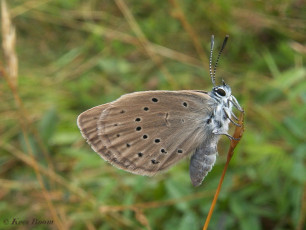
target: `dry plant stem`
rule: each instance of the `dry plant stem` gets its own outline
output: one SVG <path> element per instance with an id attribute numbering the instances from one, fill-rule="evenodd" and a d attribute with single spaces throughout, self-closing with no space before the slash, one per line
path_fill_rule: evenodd
<path id="1" fill-rule="evenodd" d="M 134 210 L 136 219 L 137 219 L 139 223 L 140 223 L 144 226 L 149 230 L 151 230 L 151 228 L 149 224 L 149 222 L 147 218 L 141 209 L 139 209 L 135 208 Z"/>
<path id="2" fill-rule="evenodd" d="M 100 26 L 90 23 L 70 23 L 66 25 L 72 28 L 83 29 L 81 30 L 85 31 L 98 34 L 106 38 L 106 39 L 110 39 L 112 40 L 114 39 L 131 45 L 138 46 L 139 44 L 139 40 L 133 36 L 115 30 Z M 152 54 L 161 56 L 184 63 L 185 64 L 194 66 L 198 67 L 202 67 L 202 64 L 200 60 L 182 53 L 157 44 L 152 43 L 148 41 L 147 45 L 148 49 L 152 52 Z M 50 23 L 54 23 L 54 21 L 50 21 Z"/>
<path id="3" fill-rule="evenodd" d="M 2 14 L 1 18 L 2 24 L 2 44 L 5 62 L 5 70 L 1 72 L 3 76 L 8 76 L 9 80 L 10 88 L 12 89 L 16 104 L 18 108 L 22 108 L 22 103 L 20 99 L 16 97 L 18 89 L 18 59 L 15 51 L 16 35 L 15 29 L 11 23 L 9 12 L 6 5 L 6 1 L 2 1 L 1 14 Z M 44 145 L 41 140 L 40 136 L 34 130 L 34 135 L 47 161 L 48 166 L 53 169 L 52 161 Z M 23 113 L 21 121 L 23 121 L 27 127 L 30 127 L 30 123 L 27 114 Z M 24 108 L 22 112 L 25 112 Z"/>
<path id="4" fill-rule="evenodd" d="M 39 171 L 37 162 L 35 158 L 32 150 L 32 146 L 30 145 L 27 130 L 27 126 L 22 118 L 22 114 L 24 114 L 23 109 L 22 103 L 18 93 L 15 87 L 11 84 L 9 79 L 6 75 L 5 72 L 3 75 L 9 86 L 11 90 L 15 100 L 15 102 L 17 106 L 19 114 L 19 121 L 21 126 L 22 132 L 28 152 L 31 159 L 33 163 L 32 167 L 33 167 L 38 181 L 42 190 L 44 196 L 47 202 L 47 204 L 53 217 L 58 229 L 64 229 L 63 225 L 57 215 L 56 211 L 50 198 L 50 196 L 44 185 L 42 177 Z"/>
<path id="5" fill-rule="evenodd" d="M 147 202 L 129 205 L 105 206 L 107 205 L 105 205 L 100 207 L 99 209 L 101 213 L 110 212 L 116 212 L 128 210 L 141 209 L 143 210 L 148 209 L 161 208 L 159 207 L 171 206 L 178 203 L 187 202 L 193 200 L 200 199 L 204 197 L 210 197 L 213 193 L 213 191 L 205 191 L 199 193 L 193 194 L 178 198 L 160 201 Z"/>
<path id="6" fill-rule="evenodd" d="M 230 146 L 228 151 L 227 160 L 224 168 L 215 194 L 207 217 L 204 225 L 203 230 L 207 230 L 213 211 L 218 198 L 225 175 L 226 172 L 230 161 L 234 153 L 234 150 L 241 139 L 244 131 L 244 113 L 243 111 L 240 115 L 238 124 L 239 123 L 241 126 L 241 127 L 236 126 L 236 128 L 233 137 L 235 138 L 239 138 L 239 140 L 231 140 Z"/>
<path id="7" fill-rule="evenodd" d="M 139 46 L 139 39 L 135 37 L 125 33 L 95 24 L 86 22 L 75 22 L 69 18 L 63 21 L 59 21 L 59 17 L 53 17 L 50 15 L 46 16 L 38 11 L 34 11 L 27 16 L 36 19 L 34 20 L 39 20 L 53 24 L 63 26 L 67 26 L 67 27 L 103 36 L 107 39 L 113 40 L 117 40 L 121 42 L 135 46 Z M 148 41 L 147 46 L 151 52 L 155 55 L 157 55 L 181 62 L 187 65 L 195 66 L 201 68 L 203 65 L 199 59 L 190 56 L 182 53 L 157 44 L 152 43 Z"/>
<path id="8" fill-rule="evenodd" d="M 33 0 L 31 1 L 27 1 L 23 3 L 25 4 L 20 4 L 20 5 L 12 9 L 11 13 L 12 17 L 15 17 L 25 13 L 31 10 L 38 8 L 38 7 L 51 1 L 53 0 Z"/>
<path id="9" fill-rule="evenodd" d="M 161 58 L 151 51 L 148 39 L 146 38 L 129 9 L 125 2 L 122 0 L 115 0 L 116 3 L 134 32 L 139 40 L 140 43 L 146 52 L 147 54 L 152 60 L 160 69 L 169 83 L 174 87 L 172 88 L 177 88 L 177 84 L 174 78 L 163 64 Z"/>
<path id="10" fill-rule="evenodd" d="M 149 209 L 161 208 L 162 207 L 171 206 L 178 203 L 186 202 L 194 200 L 201 199 L 205 197 L 210 197 L 213 195 L 214 191 L 206 190 L 204 192 L 200 192 L 195 194 L 185 196 L 178 198 L 166 200 L 149 202 L 140 203 L 129 205 L 122 205 L 110 206 L 104 205 L 99 207 L 99 211 L 102 213 L 111 212 L 118 212 L 127 210 L 142 209 L 142 210 Z M 234 189 L 234 191 L 241 188 L 242 185 L 236 185 Z"/>
<path id="11" fill-rule="evenodd" d="M 37 168 L 41 174 L 47 175 L 49 179 L 65 187 L 72 193 L 83 199 L 85 199 L 90 203 L 93 205 L 95 204 L 95 199 L 88 194 L 83 190 L 82 189 L 70 184 L 69 181 L 65 180 L 64 178 L 57 174 L 53 171 L 39 164 L 36 160 L 31 157 L 30 157 L 14 147 L 8 144 L 4 144 L 3 143 L 2 148 L 9 152 L 14 156 L 22 161 L 31 167 L 36 167 L 33 165 L 37 164 Z"/>
<path id="12" fill-rule="evenodd" d="M 209 68 L 209 64 L 208 66 L 209 61 L 207 57 L 204 53 L 205 53 L 202 48 L 200 41 L 197 34 L 190 24 L 187 20 L 185 15 L 177 0 L 169 0 L 172 5 L 174 8 L 174 17 L 176 17 L 181 23 L 184 28 L 191 38 L 193 42 L 195 48 L 201 60 L 203 65 L 206 69 L 207 71 Z"/>
<path id="13" fill-rule="evenodd" d="M 18 61 L 15 50 L 16 36 L 15 28 L 12 26 L 8 9 L 4 0 L 2 0 L 1 3 L 1 12 L 2 34 L 2 43 L 3 51 L 5 62 L 5 69 L 8 74 L 9 78 L 10 76 L 10 81 L 15 90 L 16 90 L 18 83 Z"/>
<path id="14" fill-rule="evenodd" d="M 93 208 L 97 208 L 97 203 L 96 199 L 89 194 L 84 190 L 74 185 L 69 181 L 65 180 L 64 178 L 57 174 L 53 171 L 41 165 L 34 159 L 32 157 L 25 154 L 11 145 L 7 144 L 2 144 L 2 148 L 9 152 L 17 158 L 21 160 L 27 164 L 31 167 L 36 167 L 33 165 L 37 164 L 38 169 L 40 173 L 46 175 L 51 180 L 59 184 L 64 187 L 65 187 L 72 193 L 81 198 L 83 202 L 88 202 Z M 110 221 L 114 219 L 117 222 L 124 226 L 131 226 L 131 224 L 127 219 L 120 216 L 115 213 L 110 214 L 112 215 L 105 215 L 104 217 Z"/>
<path id="15" fill-rule="evenodd" d="M 30 144 L 28 135 L 27 130 L 27 125 L 22 118 L 24 111 L 23 105 L 17 90 L 18 74 L 18 70 L 17 65 L 18 61 L 15 52 L 15 41 L 16 37 L 15 34 L 15 30 L 11 23 L 7 6 L 5 0 L 1 0 L 1 5 L 2 19 L 1 17 L 2 25 L 2 36 L 3 40 L 2 42 L 4 54 L 6 61 L 6 68 L 8 71 L 8 73 L 4 70 L 1 71 L 2 74 L 12 92 L 19 114 L 19 120 L 27 149 L 30 156 L 35 163 L 33 166 L 38 181 L 40 185 L 50 211 L 53 218 L 58 229 L 65 229 L 61 221 L 58 217 L 57 213 L 50 198 L 50 195 L 46 189 L 44 185 L 42 177 L 38 169 L 38 165 L 35 159 L 32 148 Z"/>

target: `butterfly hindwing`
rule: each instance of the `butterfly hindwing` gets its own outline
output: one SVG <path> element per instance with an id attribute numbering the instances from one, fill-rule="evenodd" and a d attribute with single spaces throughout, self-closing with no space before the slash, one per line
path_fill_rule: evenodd
<path id="1" fill-rule="evenodd" d="M 103 144 L 101 137 L 98 133 L 98 122 L 102 114 L 109 108 L 110 104 L 111 103 L 107 103 L 107 104 L 100 105 L 92 108 L 84 112 L 79 115 L 77 120 L 77 124 L 83 136 L 87 141 L 95 152 L 96 152 L 105 160 L 109 162 L 115 166 L 119 168 L 125 169 L 125 167 L 120 165 L 124 164 L 123 160 L 117 162 L 116 154 L 113 153 L 108 149 Z"/>
<path id="2" fill-rule="evenodd" d="M 103 147 L 102 142 L 98 134 L 98 129 L 97 122 L 99 119 L 103 111 L 108 107 L 110 103 L 100 105 L 92 108 L 80 114 L 77 119 L 77 124 L 80 130 L 82 135 L 87 141 L 95 152 L 100 152 Z"/>

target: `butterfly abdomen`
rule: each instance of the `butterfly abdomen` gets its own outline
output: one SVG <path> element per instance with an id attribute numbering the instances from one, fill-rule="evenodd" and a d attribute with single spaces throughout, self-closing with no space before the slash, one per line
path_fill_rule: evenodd
<path id="1" fill-rule="evenodd" d="M 196 148 L 195 152 L 192 156 L 190 162 L 190 166 L 189 170 L 190 172 L 190 176 L 193 186 L 200 186 L 205 177 L 211 170 L 216 160 L 217 150 L 217 144 L 219 137 L 214 135 L 207 137 L 207 138 L 200 146 Z"/>

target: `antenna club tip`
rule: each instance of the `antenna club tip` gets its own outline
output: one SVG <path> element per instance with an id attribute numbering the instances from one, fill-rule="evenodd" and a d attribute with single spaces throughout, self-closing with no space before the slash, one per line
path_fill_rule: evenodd
<path id="1" fill-rule="evenodd" d="M 229 35 L 224 36 L 227 38 L 229 38 Z"/>

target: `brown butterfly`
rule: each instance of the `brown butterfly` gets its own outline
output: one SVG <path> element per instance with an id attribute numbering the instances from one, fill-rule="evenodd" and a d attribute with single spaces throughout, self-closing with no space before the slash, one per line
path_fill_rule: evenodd
<path id="1" fill-rule="evenodd" d="M 227 41 L 228 35 L 224 40 L 212 73 L 212 54 L 215 37 L 211 36 L 210 75 L 214 86 L 211 92 L 195 90 L 171 91 L 150 91 L 136 92 L 124 95 L 115 101 L 92 108 L 80 114 L 77 120 L 77 124 L 83 136 L 91 146 L 104 160 L 121 169 L 135 174 L 151 176 L 167 169 L 192 153 L 190 164 L 190 178 L 194 186 L 199 186 L 215 162 L 217 153 L 217 145 L 220 135 L 225 135 L 233 139 L 227 132 L 229 123 L 240 126 L 230 118 L 238 119 L 232 112 L 232 106 L 236 107 L 239 111 L 243 111 L 237 100 L 231 93 L 231 88 L 223 82 L 220 86 L 215 86 L 215 74 L 218 61 Z"/>

